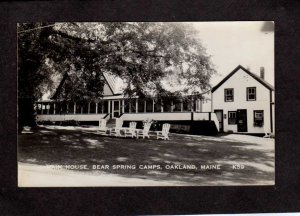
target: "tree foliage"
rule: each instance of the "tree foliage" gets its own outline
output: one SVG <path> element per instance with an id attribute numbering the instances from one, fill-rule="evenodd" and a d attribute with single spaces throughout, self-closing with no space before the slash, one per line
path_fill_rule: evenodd
<path id="1" fill-rule="evenodd" d="M 68 73 L 70 79 L 68 89 L 61 95 L 61 99 L 68 100 L 94 100 L 102 96 L 104 83 L 101 77 L 104 72 L 120 77 L 124 83 L 124 93 L 129 96 L 136 95 L 143 97 L 171 98 L 175 99 L 193 91 L 203 91 L 208 90 L 210 77 L 215 71 L 205 50 L 197 38 L 197 32 L 187 23 L 157 23 L 147 22 L 139 23 L 111 22 L 109 23 L 48 23 L 18 24 L 18 64 L 19 90 L 18 94 L 19 98 L 29 98 L 33 101 L 38 99 L 46 89 L 53 88 L 53 72 L 64 74 Z M 169 91 L 164 84 L 164 79 L 186 86 L 182 90 Z"/>

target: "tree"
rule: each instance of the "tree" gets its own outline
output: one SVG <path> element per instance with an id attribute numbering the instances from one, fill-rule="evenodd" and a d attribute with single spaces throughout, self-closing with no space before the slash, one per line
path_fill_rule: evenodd
<path id="1" fill-rule="evenodd" d="M 34 115 L 33 104 L 42 94 L 41 83 L 47 83 L 50 87 L 52 81 L 50 78 L 50 74 L 43 70 L 44 66 L 43 63 L 44 53 L 42 52 L 45 48 L 45 40 L 47 37 L 43 35 L 43 29 L 39 28 L 46 24 L 40 23 L 35 24 L 18 24 L 18 90 L 18 120 L 19 132 L 23 125 L 28 125 L 32 126 L 35 124 L 34 119 Z M 37 29 L 34 31 L 26 31 L 29 29 Z"/>
<path id="2" fill-rule="evenodd" d="M 209 81 L 211 76 L 215 71 L 205 50 L 197 38 L 197 34 L 191 25 L 183 23 L 125 23 L 57 23 L 50 27 L 38 28 L 47 25 L 42 23 L 18 25 L 19 59 L 19 98 L 24 93 L 31 98 L 31 102 L 40 97 L 43 88 L 51 88 L 50 77 L 54 70 L 63 73 L 68 73 L 71 79 L 73 87 L 61 98 L 68 100 L 94 100 L 102 96 L 103 88 L 103 82 L 101 78 L 103 72 L 108 72 L 121 78 L 125 82 L 124 93 L 129 97 L 136 95 L 143 97 L 155 97 L 166 100 L 178 98 L 185 94 L 201 90 L 202 91 L 209 89 Z M 163 83 L 168 79 L 179 84 L 183 83 L 185 88 L 175 91 L 168 90 Z M 27 29 L 37 29 L 32 31 Z"/>
<path id="3" fill-rule="evenodd" d="M 75 37 L 70 34 L 59 30 L 54 23 L 25 23 L 21 24 L 18 24 L 18 56 L 18 120 L 19 132 L 24 125 L 35 126 L 34 115 L 34 102 L 41 98 L 46 89 L 51 89 L 53 86 L 52 74 L 56 72 L 63 74 L 70 71 L 75 66 L 82 68 L 77 71 L 82 71 L 86 68 L 90 68 L 83 75 L 78 74 L 77 80 L 78 80 L 77 86 L 92 86 L 89 88 L 73 88 L 76 90 L 74 94 L 72 94 L 75 99 L 87 92 L 92 94 L 91 88 L 99 94 L 102 92 L 102 86 L 96 74 L 93 80 L 87 78 L 87 75 L 93 76 L 91 67 L 89 63 L 91 48 L 89 46 L 90 41 L 79 37 Z M 69 28 L 76 24 L 69 23 Z"/>

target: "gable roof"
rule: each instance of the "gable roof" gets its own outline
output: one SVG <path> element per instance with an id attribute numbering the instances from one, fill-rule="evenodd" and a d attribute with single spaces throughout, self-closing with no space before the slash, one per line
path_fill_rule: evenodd
<path id="1" fill-rule="evenodd" d="M 109 87 L 113 94 L 116 94 L 117 90 L 116 89 L 116 78 L 112 75 L 108 73 L 104 72 L 103 71 L 103 76 L 107 83 Z"/>
<path id="2" fill-rule="evenodd" d="M 116 93 L 116 80 L 113 75 L 112 75 L 108 73 L 103 72 L 103 76 L 107 84 L 113 95 L 117 94 Z M 55 99 L 59 93 L 61 88 L 63 87 L 63 85 L 67 79 L 71 80 L 70 77 L 70 75 L 66 72 L 63 77 L 58 86 L 54 92 L 53 95 L 50 96 L 50 99 Z"/>
<path id="3" fill-rule="evenodd" d="M 222 80 L 215 86 L 210 90 L 213 92 L 216 90 L 225 82 L 232 76 L 240 69 L 241 69 L 256 80 L 264 86 L 270 90 L 274 90 L 274 87 L 263 79 L 261 78 L 257 75 L 244 68 L 243 66 L 239 65 L 230 73 Z"/>
<path id="4" fill-rule="evenodd" d="M 60 90 L 67 79 L 71 79 L 70 78 L 67 72 L 63 75 L 63 78 L 62 79 L 59 83 L 59 84 L 56 89 L 52 95 L 50 95 L 50 99 L 54 99 L 57 98 L 58 94 L 59 94 Z"/>

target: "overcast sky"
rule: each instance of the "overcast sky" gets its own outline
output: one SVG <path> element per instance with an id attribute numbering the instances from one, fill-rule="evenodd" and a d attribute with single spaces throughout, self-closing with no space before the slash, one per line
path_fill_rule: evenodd
<path id="1" fill-rule="evenodd" d="M 215 65 L 215 68 L 221 76 L 214 76 L 211 81 L 211 85 L 215 85 L 236 67 L 240 64 L 246 68 L 250 69 L 250 71 L 259 75 L 260 68 L 261 66 L 265 67 L 265 78 L 270 84 L 274 85 L 274 39 L 273 22 L 257 22 L 197 22 L 193 23 L 194 27 L 199 31 L 199 38 L 206 49 L 208 54 L 212 56 L 212 61 Z"/>

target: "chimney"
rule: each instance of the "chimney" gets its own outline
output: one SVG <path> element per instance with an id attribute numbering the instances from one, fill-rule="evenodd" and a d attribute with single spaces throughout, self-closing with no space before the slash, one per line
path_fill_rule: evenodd
<path id="1" fill-rule="evenodd" d="M 265 71 L 264 67 L 260 67 L 260 78 L 265 79 Z"/>

